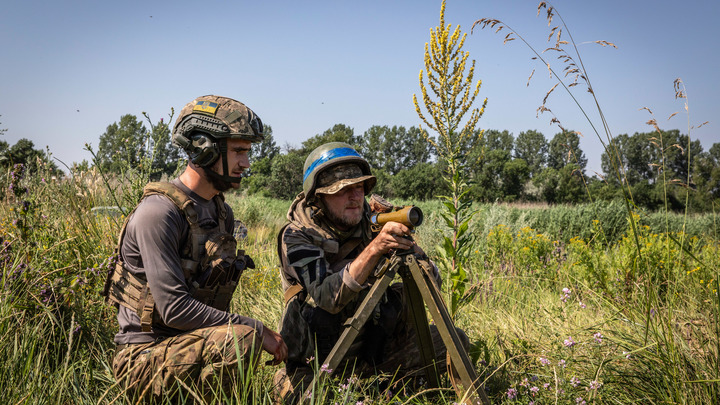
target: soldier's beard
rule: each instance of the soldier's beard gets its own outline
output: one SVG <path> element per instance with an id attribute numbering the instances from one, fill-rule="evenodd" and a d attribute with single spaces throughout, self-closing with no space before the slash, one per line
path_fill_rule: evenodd
<path id="1" fill-rule="evenodd" d="M 358 211 L 347 212 L 344 207 L 341 209 L 337 209 L 328 204 L 324 204 L 326 208 L 327 215 L 331 222 L 339 229 L 343 231 L 346 231 L 356 226 L 361 222 L 363 214 L 363 207 L 361 204 Z"/>
<path id="2" fill-rule="evenodd" d="M 221 192 L 225 192 L 233 187 L 235 183 L 227 182 L 229 181 L 223 179 L 223 177 L 209 167 L 204 168 L 207 179 L 212 185 L 216 189 Z M 238 184 L 241 182 L 239 181 L 236 183 Z"/>

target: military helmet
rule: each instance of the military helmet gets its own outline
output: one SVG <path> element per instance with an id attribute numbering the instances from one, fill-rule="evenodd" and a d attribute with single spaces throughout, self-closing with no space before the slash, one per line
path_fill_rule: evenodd
<path id="1" fill-rule="evenodd" d="M 252 142 L 259 142 L 263 140 L 263 132 L 264 128 L 261 120 L 253 111 L 242 103 L 230 98 L 212 95 L 207 95 L 198 98 L 187 104 L 180 112 L 172 132 L 172 142 L 187 152 L 192 162 L 204 167 L 212 164 L 219 158 L 221 151 L 221 144 L 230 139 L 243 139 Z"/>
<path id="2" fill-rule="evenodd" d="M 348 185 L 364 182 L 365 194 L 369 193 L 376 184 L 376 178 L 372 175 L 369 163 L 349 144 L 342 142 L 331 142 L 322 145 L 313 150 L 306 159 L 303 172 L 303 189 L 305 196 L 311 198 L 315 193 L 322 194 L 333 194 Z"/>

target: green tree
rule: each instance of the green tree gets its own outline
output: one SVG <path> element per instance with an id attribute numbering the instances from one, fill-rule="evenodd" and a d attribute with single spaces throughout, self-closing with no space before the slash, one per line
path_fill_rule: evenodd
<path id="1" fill-rule="evenodd" d="M 587 165 L 587 159 L 584 153 L 579 146 L 579 137 L 576 131 L 563 131 L 556 134 L 549 143 L 548 150 L 548 154 L 547 167 L 558 170 L 571 163 L 576 164 L 579 169 L 584 172 Z"/>
<path id="2" fill-rule="evenodd" d="M 249 177 L 245 178 L 241 183 L 242 188 L 246 190 L 248 194 L 258 194 L 265 196 L 270 196 L 270 192 L 268 188 L 268 185 L 271 179 L 273 158 L 263 157 L 252 162 L 251 164 Z"/>
<path id="3" fill-rule="evenodd" d="M 697 192 L 697 200 L 701 208 L 708 210 L 712 210 L 712 203 L 720 202 L 720 143 L 714 143 L 707 152 L 700 153 L 694 162 L 694 171 L 691 186 L 694 184 Z"/>
<path id="4" fill-rule="evenodd" d="M 411 127 L 407 130 L 402 126 L 372 126 L 358 140 L 358 150 L 368 161 L 373 169 L 381 169 L 393 176 L 401 170 L 411 168 L 418 164 L 428 162 L 432 155 L 432 146 L 425 140 L 428 136 L 426 132 L 416 127 Z"/>
<path id="5" fill-rule="evenodd" d="M 288 200 L 293 199 L 296 195 L 302 191 L 303 171 L 303 167 L 306 156 L 306 154 L 298 150 L 293 150 L 285 154 L 281 154 L 274 157 L 271 166 L 271 174 L 267 186 L 270 197 Z"/>
<path id="6" fill-rule="evenodd" d="M 583 202 L 587 199 L 587 194 L 585 190 L 580 170 L 578 165 L 574 163 L 569 163 L 557 169 L 550 167 L 545 168 L 542 172 L 533 179 L 533 182 L 539 190 L 540 196 L 545 202 L 553 204 L 560 203 L 566 203 L 571 204 Z"/>
<path id="7" fill-rule="evenodd" d="M 0 141 L 0 166 L 5 168 L 11 167 L 16 164 L 24 164 L 26 173 L 36 173 L 42 168 L 47 170 L 56 175 L 61 173 L 58 169 L 56 164 L 51 160 L 47 152 L 42 150 L 36 149 L 34 143 L 26 138 L 22 138 L 15 143 L 12 147 L 8 147 L 8 143 L 4 141 Z"/>
<path id="8" fill-rule="evenodd" d="M 527 164 L 530 178 L 540 173 L 545 166 L 547 161 L 548 145 L 546 140 L 543 134 L 534 130 L 528 130 L 520 133 L 515 141 L 515 158 L 524 160 Z"/>
<path id="9" fill-rule="evenodd" d="M 149 143 L 146 143 L 146 148 L 142 153 L 151 158 L 151 164 L 150 177 L 153 181 L 159 179 L 162 175 L 171 176 L 175 174 L 180 168 L 184 167 L 187 161 L 180 149 L 172 144 L 169 125 L 161 118 L 158 124 L 153 125 L 148 116 L 147 118 L 151 125 L 151 130 L 149 134 Z"/>
<path id="10" fill-rule="evenodd" d="M 272 163 L 275 157 L 279 155 L 280 149 L 276 144 L 273 136 L 272 129 L 269 125 L 265 125 L 264 132 L 264 138 L 262 142 L 253 145 L 249 154 L 250 162 L 249 177 L 243 180 L 242 187 L 250 194 L 254 194 L 258 193 L 266 196 L 270 196 L 268 185 L 270 181 L 272 168 Z"/>
<path id="11" fill-rule="evenodd" d="M 480 201 L 491 202 L 500 201 L 504 200 L 504 194 L 501 179 L 501 175 L 506 163 L 512 160 L 512 153 L 514 140 L 512 135 L 508 131 L 488 130 L 484 134 L 478 146 L 472 150 L 470 161 L 470 167 L 473 177 L 473 183 L 471 187 L 471 194 L 473 198 Z"/>
<path id="12" fill-rule="evenodd" d="M 703 149 L 700 140 L 690 141 L 688 136 L 680 133 L 676 128 L 676 130 L 662 131 L 662 140 L 665 147 L 664 151 L 666 166 L 665 170 L 668 172 L 668 180 L 676 179 L 683 183 L 687 183 L 689 174 L 688 170 L 692 169 L 694 161 L 699 155 L 703 153 Z"/>
<path id="13" fill-rule="evenodd" d="M 105 133 L 100 137 L 100 141 L 97 153 L 97 160 L 102 170 L 115 173 L 120 173 L 130 168 L 139 167 L 145 156 L 145 152 L 148 148 L 145 144 L 148 139 L 148 131 L 135 115 L 129 114 L 121 116 L 120 121 L 112 124 L 107 127 Z"/>
<path id="14" fill-rule="evenodd" d="M 314 149 L 328 142 L 345 142 L 352 146 L 356 147 L 358 143 L 358 140 L 354 133 L 353 129 L 343 124 L 337 124 L 321 134 L 318 134 L 306 140 L 302 144 L 302 152 L 307 156 Z"/>
<path id="15" fill-rule="evenodd" d="M 502 191 L 504 197 L 504 201 L 511 202 L 522 198 L 524 194 L 524 186 L 529 179 L 530 168 L 524 159 L 512 159 L 504 164 L 501 176 Z"/>
<path id="16" fill-rule="evenodd" d="M 636 133 L 631 136 L 624 134 L 616 136 L 608 148 L 615 158 L 615 161 L 618 166 L 619 175 L 625 178 L 629 185 L 635 184 L 643 180 L 654 182 L 656 175 L 651 164 L 658 161 L 657 154 L 657 150 L 651 148 L 651 143 L 652 134 L 644 133 Z M 617 184 L 617 176 L 613 165 L 607 151 L 601 155 L 601 166 L 607 181 Z"/>
<path id="17" fill-rule="evenodd" d="M 273 135 L 272 126 L 265 124 L 264 127 L 264 139 L 259 143 L 253 144 L 249 153 L 251 164 L 255 161 L 265 158 L 271 159 L 280 153 L 280 148 L 276 144 Z M 252 172 L 252 165 L 251 170 Z"/>
<path id="18" fill-rule="evenodd" d="M 420 71 L 420 86 L 425 113 L 421 108 L 416 95 L 413 95 L 413 101 L 417 114 L 426 125 L 438 134 L 437 141 L 430 140 L 445 168 L 444 178 L 448 185 L 449 193 L 441 197 L 447 209 L 443 214 L 449 232 L 444 235 L 440 265 L 446 269 L 450 279 L 450 313 L 454 317 L 462 304 L 474 298 L 472 293 L 466 294 L 466 288 L 470 280 L 465 268 L 473 242 L 473 234 L 467 232 L 470 221 L 476 212 L 472 210 L 469 192 L 468 176 L 466 172 L 468 145 L 474 145 L 482 131 L 476 133 L 476 125 L 483 113 L 488 99 L 485 99 L 481 108 L 473 108 L 473 104 L 481 86 L 481 81 L 473 82 L 475 62 L 474 59 L 466 75 L 466 65 L 469 53 L 461 50 L 467 34 L 462 35 L 459 26 L 451 33 L 451 24 L 445 25 L 444 14 L 446 1 L 442 1 L 440 15 L 440 23 L 435 29 L 431 29 L 431 41 L 425 45 L 425 70 Z M 428 88 L 432 92 L 434 100 L 428 92 Z M 469 112 L 469 118 L 465 119 L 465 114 Z"/>
<path id="19" fill-rule="evenodd" d="M 424 201 L 436 198 L 439 195 L 447 193 L 447 184 L 443 179 L 441 170 L 435 164 L 424 162 L 400 171 L 390 178 L 390 187 L 393 194 L 389 197 L 395 197 L 411 201 Z"/>
<path id="20" fill-rule="evenodd" d="M 150 125 L 150 131 L 135 115 L 129 114 L 121 116 L 120 121 L 107 126 L 105 133 L 101 135 L 98 150 L 95 156 L 95 162 L 103 171 L 118 174 L 130 171 L 142 171 L 149 179 L 156 180 L 164 175 L 170 176 L 176 173 L 178 169 L 186 163 L 185 158 L 180 149 L 172 145 L 169 125 L 161 118 L 158 123 L 154 124 L 146 113 L 142 113 Z"/>

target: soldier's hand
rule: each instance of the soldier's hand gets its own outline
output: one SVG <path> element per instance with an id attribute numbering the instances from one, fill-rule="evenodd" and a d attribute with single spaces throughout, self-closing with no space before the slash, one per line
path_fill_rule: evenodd
<path id="1" fill-rule="evenodd" d="M 397 222 L 389 222 L 384 225 L 379 234 L 375 237 L 371 243 L 380 254 L 385 254 L 394 249 L 399 249 L 403 250 L 412 248 L 414 246 L 414 242 L 409 238 L 410 230 L 407 226 Z"/>
<path id="2" fill-rule="evenodd" d="M 263 350 L 273 355 L 273 359 L 267 363 L 271 365 L 277 365 L 287 360 L 288 349 L 282 338 L 279 334 L 267 327 L 264 326 L 262 338 Z"/>
<path id="3" fill-rule="evenodd" d="M 408 250 L 414 246 L 414 242 L 409 238 L 410 230 L 407 226 L 397 222 L 387 222 L 375 238 L 370 243 L 350 265 L 348 271 L 350 275 L 357 283 L 361 284 L 365 283 L 371 273 L 372 273 L 382 256 L 394 249 Z"/>

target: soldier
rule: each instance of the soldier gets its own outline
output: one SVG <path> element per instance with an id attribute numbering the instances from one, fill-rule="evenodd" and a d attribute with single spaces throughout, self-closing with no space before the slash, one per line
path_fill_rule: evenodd
<path id="1" fill-rule="evenodd" d="M 379 233 L 373 233 L 370 224 L 370 208 L 365 199 L 376 183 L 367 161 L 348 144 L 333 142 L 322 145 L 309 154 L 304 166 L 303 192 L 296 197 L 287 214 L 289 222 L 278 234 L 278 252 L 282 266 L 282 280 L 286 305 L 282 318 L 280 332 L 289 347 L 287 366 L 275 374 L 276 401 L 295 403 L 313 377 L 313 362 L 323 362 L 339 338 L 346 319 L 352 316 L 369 289 L 372 279 L 371 274 L 382 257 L 394 250 L 414 249 L 417 257 L 427 261 L 427 256 L 408 236 L 411 230 L 401 223 L 388 222 Z M 343 369 L 335 373 L 352 370 L 361 377 L 387 372 L 400 377 L 415 375 L 422 365 L 415 330 L 409 319 L 401 282 L 390 286 L 343 360 Z M 431 331 L 438 361 L 444 361 L 446 349 L 437 330 L 432 324 Z M 438 286 L 441 278 L 436 267 L 432 266 Z"/>
<path id="2" fill-rule="evenodd" d="M 105 295 L 118 309 L 119 333 L 115 335 L 116 352 L 113 362 L 113 372 L 119 384 L 134 398 L 177 398 L 180 386 L 190 387 L 209 400 L 230 394 L 238 372 L 243 373 L 258 362 L 263 350 L 272 355 L 274 365 L 286 360 L 287 348 L 280 335 L 256 320 L 227 311 L 240 275 L 246 267 L 253 267 L 252 260 L 236 247 L 233 212 L 224 200 L 222 192 L 239 187 L 243 171 L 249 167 L 248 154 L 252 143 L 263 140 L 263 126 L 259 117 L 242 103 L 226 97 L 203 96 L 186 105 L 179 114 L 172 133 L 173 142 L 188 153 L 189 163 L 179 178 L 168 182 L 147 184 L 140 202 L 126 220 L 119 237 L 117 263 L 106 284 Z"/>

